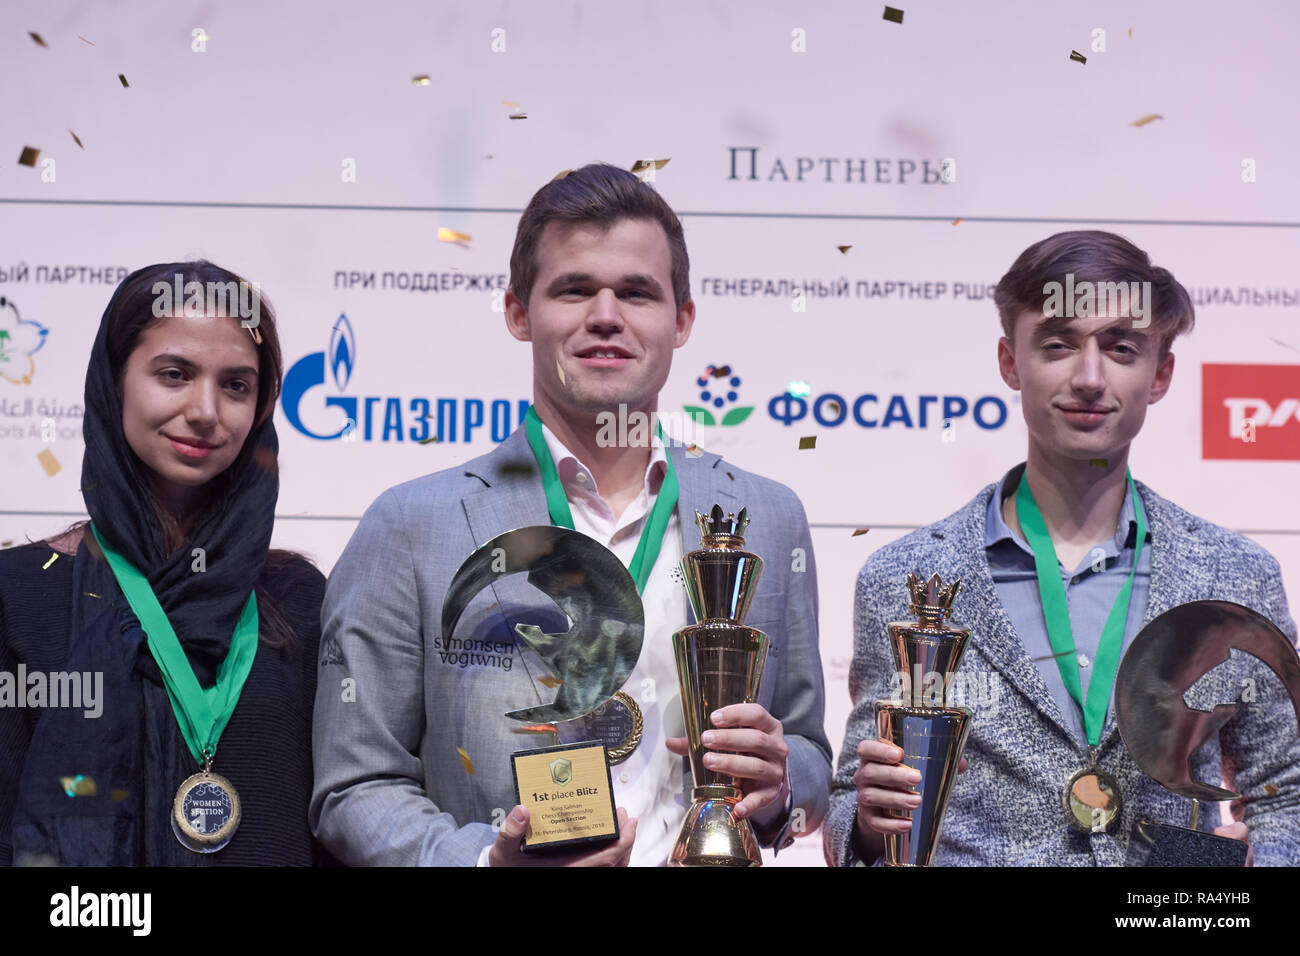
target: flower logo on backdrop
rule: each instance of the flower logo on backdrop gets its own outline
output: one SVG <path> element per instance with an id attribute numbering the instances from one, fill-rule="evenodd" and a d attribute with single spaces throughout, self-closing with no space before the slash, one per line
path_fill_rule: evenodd
<path id="1" fill-rule="evenodd" d="M 15 384 L 30 385 L 36 368 L 32 356 L 44 346 L 49 331 L 38 322 L 22 318 L 16 305 L 8 298 L 0 295 L 0 378 Z"/>
<path id="2" fill-rule="evenodd" d="M 737 405 L 742 380 L 729 365 L 709 365 L 697 379 L 702 406 L 684 405 L 684 409 L 699 424 L 709 426 L 717 425 L 728 426 L 738 425 L 745 421 L 754 410 L 754 406 Z M 720 410 L 732 405 L 725 413 Z M 715 412 L 721 416 L 720 422 Z"/>

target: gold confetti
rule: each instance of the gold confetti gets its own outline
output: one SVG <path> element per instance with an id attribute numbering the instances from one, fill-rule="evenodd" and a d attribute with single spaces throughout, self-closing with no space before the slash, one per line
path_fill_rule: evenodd
<path id="1" fill-rule="evenodd" d="M 847 251 L 853 247 L 850 245 L 841 245 L 836 248 L 843 254 L 847 254 Z"/>
<path id="2" fill-rule="evenodd" d="M 860 536 L 865 534 L 869 532 L 870 528 L 858 528 L 852 532 L 851 536 Z"/>
<path id="3" fill-rule="evenodd" d="M 726 472 L 726 473 L 729 479 L 735 481 L 734 476 L 730 471 Z"/>
<path id="4" fill-rule="evenodd" d="M 961 218 L 956 218 L 952 223 L 953 227 L 959 224 L 964 220 Z"/>
<path id="5" fill-rule="evenodd" d="M 1132 37 L 1132 27 L 1128 28 L 1128 36 L 1131 40 Z"/>
<path id="6" fill-rule="evenodd" d="M 430 85 L 431 81 L 430 76 L 426 74 L 423 74 L 412 77 L 412 84 L 424 86 Z"/>
<path id="7" fill-rule="evenodd" d="M 121 802 L 127 798 L 130 793 L 124 789 L 113 789 L 111 792 L 111 799 L 115 802 Z"/>
<path id="8" fill-rule="evenodd" d="M 514 113 L 510 114 L 509 119 L 514 120 L 524 120 L 528 118 L 526 113 L 521 112 L 519 113 Z"/>
<path id="9" fill-rule="evenodd" d="M 515 110 L 519 110 L 523 108 L 519 103 L 512 101 L 501 100 L 502 104 Z"/>
<path id="10" fill-rule="evenodd" d="M 901 9 L 894 8 L 886 5 L 884 8 L 883 19 L 889 21 L 902 24 L 904 13 Z"/>
<path id="11" fill-rule="evenodd" d="M 728 365 L 717 368 L 712 371 L 712 377 L 717 378 L 724 378 L 730 376 L 732 373 L 730 366 Z"/>
<path id="12" fill-rule="evenodd" d="M 572 171 L 572 169 L 567 169 L 558 173 L 552 178 L 551 183 L 562 179 L 568 176 Z"/>
<path id="13" fill-rule="evenodd" d="M 83 592 L 83 596 L 85 596 L 97 599 L 102 599 L 101 596 L 92 592 Z"/>
<path id="14" fill-rule="evenodd" d="M 535 473 L 535 468 L 530 464 L 526 462 L 513 462 L 504 464 L 501 468 L 502 475 L 521 475 L 528 476 Z"/>
<path id="15" fill-rule="evenodd" d="M 0 548 L 5 548 L 12 544 L 13 542 L 11 539 L 6 541 L 0 541 Z"/>
<path id="16" fill-rule="evenodd" d="M 830 415 L 838 415 L 840 412 L 842 407 L 839 402 L 832 400 L 826 402 L 826 404 L 830 410 Z"/>
<path id="17" fill-rule="evenodd" d="M 43 566 L 43 570 L 47 569 L 56 561 L 59 556 L 59 552 L 52 552 L 50 557 Z"/>
<path id="18" fill-rule="evenodd" d="M 549 688 L 553 688 L 559 686 L 565 682 L 563 680 L 550 675 L 539 678 L 539 682 Z"/>
<path id="19" fill-rule="evenodd" d="M 39 148 L 24 146 L 18 161 L 20 165 L 34 167 L 40 152 Z"/>
<path id="20" fill-rule="evenodd" d="M 79 39 L 88 44 L 93 46 L 97 45 L 80 35 L 77 35 Z"/>
<path id="21" fill-rule="evenodd" d="M 696 444 L 692 443 L 687 446 L 686 451 L 688 456 L 697 458 L 703 455 L 703 450 Z"/>
<path id="22" fill-rule="evenodd" d="M 468 234 L 459 232 L 445 227 L 439 227 L 437 237 L 439 241 L 467 244 L 470 242 L 472 237 Z"/>
<path id="23" fill-rule="evenodd" d="M 517 730 L 522 732 L 541 733 L 558 733 L 558 727 L 554 724 L 533 724 L 518 726 Z"/>
<path id="24" fill-rule="evenodd" d="M 630 172 L 637 174 L 653 169 L 657 170 L 665 167 L 670 161 L 670 159 L 656 159 L 652 160 L 637 160 L 631 167 Z"/>
<path id="25" fill-rule="evenodd" d="M 48 477 L 52 477 L 60 471 L 62 467 L 51 450 L 45 449 L 36 455 Z"/>
<path id="26" fill-rule="evenodd" d="M 815 449 L 816 436 L 807 436 L 799 438 L 798 450 Z"/>
<path id="27" fill-rule="evenodd" d="M 68 797 L 87 796 L 94 796 L 97 792 L 96 784 L 92 778 L 78 774 L 78 775 L 59 778 L 60 785 Z"/>
<path id="28" fill-rule="evenodd" d="M 84 150 L 84 146 L 82 142 L 75 132 L 70 129 L 68 130 L 71 135 L 73 139 L 80 148 Z"/>
<path id="29" fill-rule="evenodd" d="M 1264 785 L 1263 789 L 1268 796 L 1272 796 L 1278 793 L 1279 789 L 1276 785 L 1270 783 Z"/>
<path id="30" fill-rule="evenodd" d="M 475 775 L 475 770 L 474 765 L 472 760 L 467 752 L 464 748 L 457 747 L 457 752 L 461 760 L 466 773 L 470 775 Z"/>
<path id="31" fill-rule="evenodd" d="M 1104 468 L 1108 467 L 1108 459 L 1104 458 L 1095 458 L 1090 460 L 1090 466 Z"/>
<path id="32" fill-rule="evenodd" d="M 1292 345 L 1281 340 L 1275 338 L 1271 338 L 1270 341 L 1289 349 L 1296 351 L 1300 351 L 1299 349 Z"/>
<path id="33" fill-rule="evenodd" d="M 1076 51 L 1072 50 L 1069 57 L 1070 60 L 1078 62 L 1082 64 L 1086 64 L 1086 57 Z"/>
<path id="34" fill-rule="evenodd" d="M 124 75 L 119 73 L 118 76 L 122 86 L 125 88 L 129 87 L 129 83 Z"/>
<path id="35" fill-rule="evenodd" d="M 440 442 L 440 438 L 438 435 L 434 435 L 426 439 L 420 440 L 417 443 L 422 445 L 427 444 Z"/>
<path id="36" fill-rule="evenodd" d="M 558 359 L 557 360 L 557 375 L 563 388 L 567 386 L 567 382 L 566 375 Z"/>
<path id="37" fill-rule="evenodd" d="M 44 48 L 48 48 L 48 44 L 44 40 L 38 33 L 29 31 L 28 34 L 36 44 Z"/>
<path id="38" fill-rule="evenodd" d="M 1137 127 L 1141 127 L 1164 117 L 1160 114 L 1147 114 L 1134 121 L 1130 125 Z"/>

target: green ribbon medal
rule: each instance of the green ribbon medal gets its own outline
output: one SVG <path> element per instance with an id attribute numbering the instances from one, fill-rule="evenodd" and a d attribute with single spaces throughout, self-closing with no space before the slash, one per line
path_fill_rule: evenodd
<path id="1" fill-rule="evenodd" d="M 667 455 L 667 470 L 654 505 L 647 519 L 628 570 L 635 582 L 639 593 L 643 594 L 651 571 L 659 555 L 668 524 L 678 500 L 679 489 L 671 457 Z M 542 431 L 542 423 L 531 405 L 525 416 L 525 429 L 528 442 L 539 467 L 547 502 L 550 521 L 555 525 L 575 531 L 572 513 L 554 462 Z"/>
<path id="2" fill-rule="evenodd" d="M 107 544 L 92 522 L 92 531 L 122 591 L 146 635 L 148 647 L 159 668 L 181 731 L 192 757 L 205 768 L 182 783 L 174 801 L 172 826 L 181 844 L 196 852 L 215 852 L 227 844 L 238 826 L 240 815 L 239 796 L 229 781 L 210 770 L 220 737 L 234 710 L 256 654 L 259 626 L 256 596 L 251 592 L 235 628 L 230 649 L 219 666 L 213 688 L 201 688 L 171 624 L 143 574 Z"/>
<path id="3" fill-rule="evenodd" d="M 1066 690 L 1082 710 L 1090 754 L 1090 766 L 1076 773 L 1067 785 L 1064 797 L 1068 819 L 1078 829 L 1085 832 L 1109 832 L 1118 824 L 1122 803 L 1117 782 L 1108 774 L 1096 767 L 1095 760 L 1119 662 L 1134 577 L 1147 531 L 1145 512 L 1130 473 L 1126 468 L 1127 491 L 1132 498 L 1136 515 L 1137 537 L 1132 568 L 1111 609 L 1101 634 L 1086 701 L 1081 690 L 1079 667 L 1059 561 L 1042 515 L 1023 474 L 1016 493 L 1017 518 L 1025 538 L 1033 550 L 1037 580 L 1049 639 Z"/>
<path id="4" fill-rule="evenodd" d="M 667 470 L 655 502 L 648 516 L 628 570 L 634 581 L 639 594 L 643 594 L 652 569 L 660 553 L 669 522 L 679 497 L 679 488 L 671 457 L 667 455 Z M 528 442 L 539 467 L 552 524 L 575 531 L 571 509 L 542 430 L 542 423 L 531 405 L 525 416 L 525 429 Z M 615 765 L 629 758 L 641 741 L 644 716 L 634 698 L 620 691 L 598 710 L 594 721 L 608 724 L 607 731 L 621 743 L 607 751 L 607 760 Z M 592 732 L 592 721 L 581 717 L 588 737 L 604 737 L 602 732 Z"/>

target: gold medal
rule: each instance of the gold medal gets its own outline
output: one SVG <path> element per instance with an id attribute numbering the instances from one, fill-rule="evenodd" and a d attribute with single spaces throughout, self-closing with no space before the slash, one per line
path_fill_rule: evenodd
<path id="1" fill-rule="evenodd" d="M 1094 765 L 1076 772 L 1067 783 L 1063 796 L 1064 807 L 1068 821 L 1075 830 L 1086 833 L 1110 833 L 1118 826 L 1122 808 L 1122 801 L 1118 784 L 1112 776 Z"/>
<path id="2" fill-rule="evenodd" d="M 197 853 L 210 853 L 219 851 L 229 843 L 238 827 L 241 815 L 240 799 L 236 790 L 226 778 L 211 772 L 209 763 L 203 771 L 188 778 L 178 788 L 173 804 L 172 827 L 179 842 L 188 849 Z"/>
<path id="3" fill-rule="evenodd" d="M 629 694 L 619 691 L 584 720 L 590 738 L 602 741 L 606 746 L 610 765 L 617 764 L 627 760 L 638 746 L 642 738 L 643 728 L 643 715 L 635 700 Z"/>

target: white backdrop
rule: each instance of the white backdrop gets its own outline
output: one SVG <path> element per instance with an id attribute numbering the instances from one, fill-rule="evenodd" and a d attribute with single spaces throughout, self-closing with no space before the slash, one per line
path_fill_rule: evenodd
<path id="1" fill-rule="evenodd" d="M 560 170 L 600 160 L 672 159 L 654 180 L 686 225 L 699 319 L 661 398 L 665 412 L 703 404 L 697 379 L 708 365 L 732 367 L 736 397 L 714 415 L 752 406 L 742 423 L 704 428 L 701 444 L 797 490 L 815 527 L 830 738 L 838 749 L 848 711 L 852 579 L 872 549 L 953 511 L 1023 457 L 1026 437 L 1016 397 L 996 374 L 997 315 L 986 292 L 1028 243 L 1065 228 L 1107 228 L 1126 234 L 1185 283 L 1198 303 L 1196 332 L 1178 344 L 1174 389 L 1151 413 L 1132 457 L 1133 474 L 1192 511 L 1250 535 L 1280 558 L 1292 596 L 1300 592 L 1300 421 L 1293 412 L 1300 397 L 1300 197 L 1293 98 L 1300 76 L 1291 43 L 1300 15 L 1289 3 L 1223 4 L 906 4 L 903 25 L 882 20 L 880 4 L 685 3 L 156 3 L 8 3 L 0 48 L 5 103 L 0 118 L 0 374 L 0 542 L 43 537 L 80 516 L 80 403 L 91 336 L 120 273 L 148 263 L 203 256 L 259 281 L 278 311 L 286 368 L 323 351 L 324 379 L 291 400 L 307 432 L 335 434 L 347 413 L 326 399 L 357 400 L 355 441 L 311 438 L 278 409 L 282 482 L 275 545 L 310 553 L 328 573 L 368 503 L 389 485 L 477 456 L 514 424 L 531 390 L 530 351 L 507 335 L 492 292 L 504 282 L 517 217 L 533 191 Z M 1262 399 L 1256 443 L 1229 440 L 1225 399 Z M 356 357 L 346 383 L 329 372 L 331 332 L 346 314 Z M 456 409 L 456 439 L 420 446 L 419 413 Z M 780 858 L 795 864 L 821 861 L 815 838 Z M 803 418 L 799 403 L 781 398 L 792 381 L 810 387 Z M 1220 365 L 1246 366 L 1226 392 L 1217 385 Z M 439 226 L 470 234 L 468 247 L 437 241 Z M 41 150 L 32 167 L 15 162 L 26 146 Z M 800 312 L 789 294 L 810 284 Z M 944 397 L 954 427 L 943 440 Z M 465 417 L 483 419 L 466 442 Z"/>

